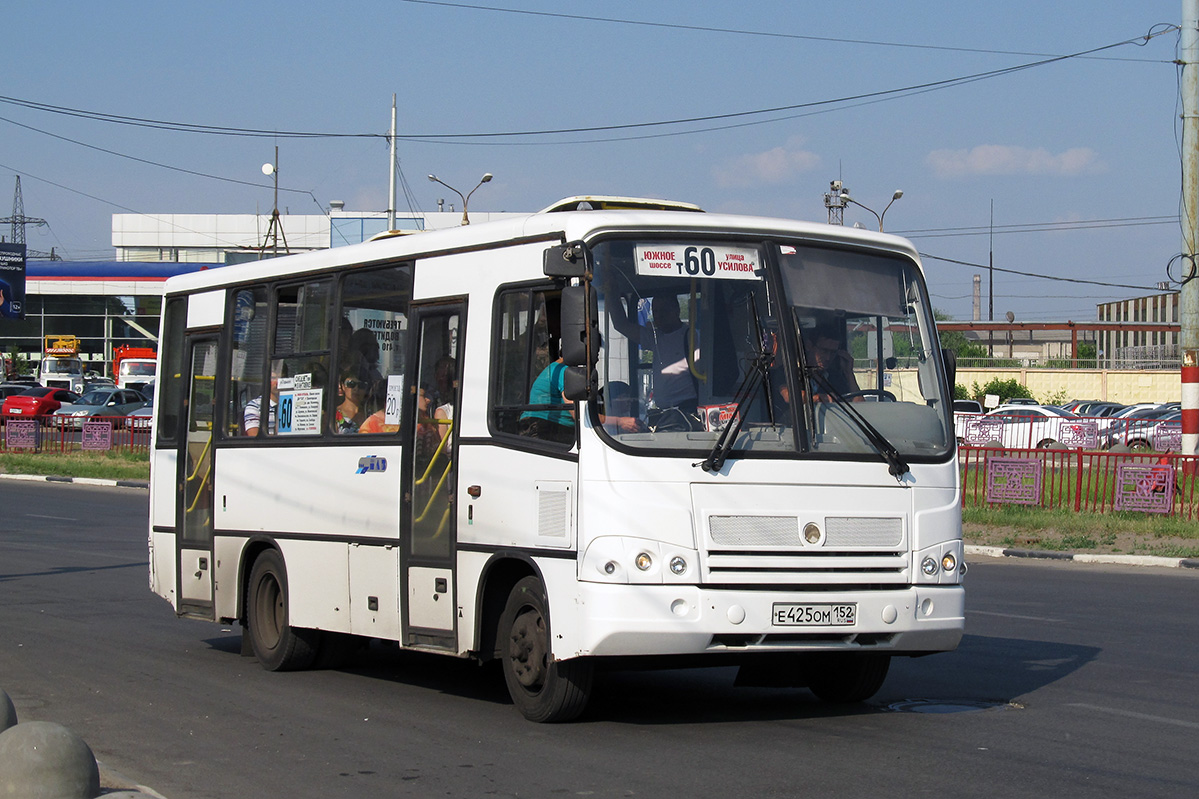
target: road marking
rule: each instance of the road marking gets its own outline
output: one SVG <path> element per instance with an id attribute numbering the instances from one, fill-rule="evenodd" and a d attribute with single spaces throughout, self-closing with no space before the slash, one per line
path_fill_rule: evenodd
<path id="1" fill-rule="evenodd" d="M 31 518 L 35 518 L 51 520 L 57 520 L 74 522 L 78 522 L 79 518 L 67 517 L 62 517 L 34 514 L 25 514 Z"/>
<path id="2" fill-rule="evenodd" d="M 1037 621 L 1051 623 L 1061 623 L 1061 619 L 1050 618 L 1020 615 L 1004 613 L 983 611 L 979 610 L 968 610 L 967 613 L 972 614 L 992 616 L 1013 619 Z"/>
<path id="3" fill-rule="evenodd" d="M 1153 715 L 1082 703 L 1070 703 L 1068 706 L 1103 712 L 1140 720 L 1162 723 L 1192 729 L 1199 729 L 1199 723 L 1157 716 Z"/>

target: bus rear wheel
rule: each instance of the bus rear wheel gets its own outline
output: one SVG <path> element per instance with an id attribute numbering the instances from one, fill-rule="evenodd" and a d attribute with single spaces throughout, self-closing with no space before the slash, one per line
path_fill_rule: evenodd
<path id="1" fill-rule="evenodd" d="M 562 722 L 576 718 L 585 708 L 589 698 L 593 681 L 593 665 L 585 660 L 552 661 L 550 651 L 548 602 L 542 582 L 537 577 L 527 577 L 520 580 L 511 590 L 499 624 L 498 636 L 504 679 L 514 703 L 527 720 L 538 722 Z"/>
<path id="2" fill-rule="evenodd" d="M 267 550 L 257 558 L 251 571 L 247 601 L 246 621 L 252 649 L 263 668 L 270 671 L 302 670 L 311 666 L 316 657 L 319 641 L 319 631 L 315 630 L 291 627 L 289 623 L 289 599 L 286 569 L 281 555 L 276 550 Z"/>
<path id="3" fill-rule="evenodd" d="M 862 702 L 875 695 L 882 686 L 889 669 L 890 655 L 874 653 L 837 653 L 819 657 L 812 665 L 807 687 L 820 699 L 828 703 L 842 704 Z"/>

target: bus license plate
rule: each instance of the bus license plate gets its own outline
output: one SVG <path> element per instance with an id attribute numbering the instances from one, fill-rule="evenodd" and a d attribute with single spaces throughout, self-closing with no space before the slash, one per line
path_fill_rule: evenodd
<path id="1" fill-rule="evenodd" d="M 830 604 L 801 604 L 777 603 L 773 606 L 773 625 L 778 626 L 853 626 L 856 622 L 856 603 Z"/>

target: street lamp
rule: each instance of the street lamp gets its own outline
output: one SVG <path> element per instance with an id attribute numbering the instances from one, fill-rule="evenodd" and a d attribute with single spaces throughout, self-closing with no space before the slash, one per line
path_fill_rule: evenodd
<path id="1" fill-rule="evenodd" d="M 463 207 L 463 215 L 461 225 L 470 225 L 467 209 L 469 199 L 480 186 L 491 181 L 494 176 L 490 173 L 485 173 L 477 185 L 471 191 L 464 195 L 459 191 L 432 174 L 427 176 L 430 181 L 438 183 L 444 186 L 452 191 L 462 199 Z"/>
<path id="2" fill-rule="evenodd" d="M 876 217 L 879 223 L 879 231 L 883 233 L 883 218 L 888 210 L 894 202 L 903 196 L 903 190 L 896 190 L 881 215 L 868 207 L 854 199 L 846 192 L 840 193 L 840 198 L 843 202 L 852 203 L 866 210 Z"/>

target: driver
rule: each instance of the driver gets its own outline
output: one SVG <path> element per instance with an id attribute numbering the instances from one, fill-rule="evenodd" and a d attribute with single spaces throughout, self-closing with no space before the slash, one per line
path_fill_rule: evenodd
<path id="1" fill-rule="evenodd" d="M 844 396 L 861 390 L 853 371 L 853 356 L 846 350 L 841 348 L 837 339 L 827 331 L 817 329 L 811 336 L 805 337 L 806 354 L 809 367 L 819 371 L 833 390 Z M 814 381 L 812 386 L 813 398 L 820 402 L 833 401 L 819 381 Z"/>

